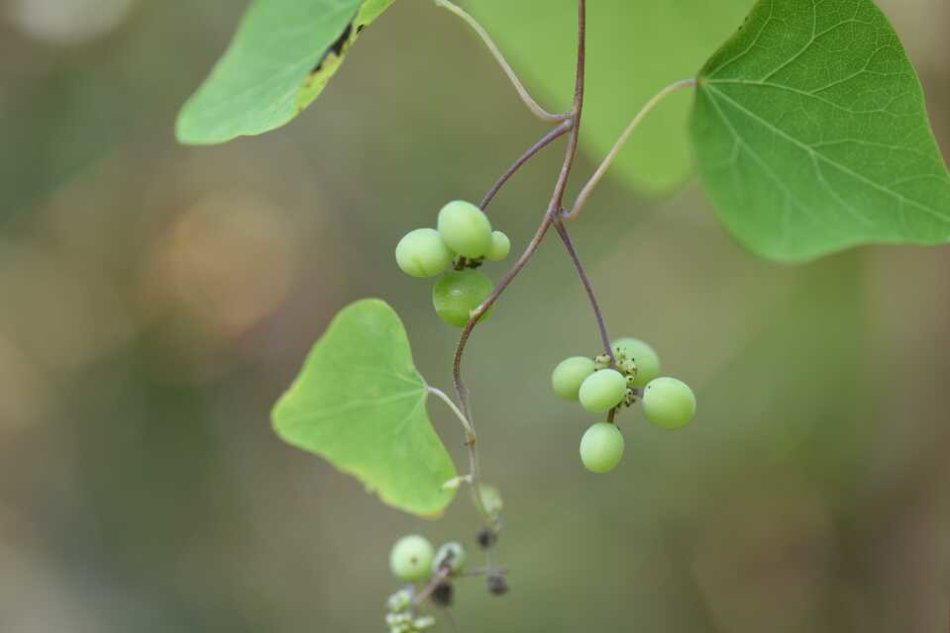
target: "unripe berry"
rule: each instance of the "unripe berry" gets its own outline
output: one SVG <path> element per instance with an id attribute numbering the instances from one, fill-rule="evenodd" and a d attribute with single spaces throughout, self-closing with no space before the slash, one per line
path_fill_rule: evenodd
<path id="1" fill-rule="evenodd" d="M 696 401 L 695 396 L 689 386 L 677 379 L 670 377 L 661 377 L 653 380 L 646 386 L 642 399 L 644 413 L 648 420 L 661 427 L 671 429 L 682 427 L 688 423 L 694 415 L 696 410 Z"/>
<path id="2" fill-rule="evenodd" d="M 425 538 L 418 535 L 409 535 L 400 539 L 393 547 L 390 553 L 390 567 L 392 572 L 397 578 L 408 581 L 416 581 L 424 579 L 429 575 L 434 554 L 433 545 Z"/>
<path id="3" fill-rule="evenodd" d="M 447 567 L 450 574 L 455 574 L 461 571 L 466 561 L 466 553 L 462 545 L 457 542 L 449 542 L 442 545 L 437 552 L 433 560 L 432 569 L 433 573 L 437 572 L 443 567 Z"/>
<path id="4" fill-rule="evenodd" d="M 459 327 L 464 327 L 469 320 L 471 311 L 478 307 L 491 293 L 494 288 L 493 282 L 478 270 L 464 270 L 462 271 L 451 271 L 443 276 L 433 287 L 433 305 L 440 318 L 446 323 Z"/>
<path id="5" fill-rule="evenodd" d="M 594 473 L 605 473 L 611 471 L 620 463 L 624 450 L 624 443 L 623 436 L 615 425 L 605 422 L 593 424 L 584 434 L 580 444 L 580 455 L 585 468 Z"/>
<path id="6" fill-rule="evenodd" d="M 491 528 L 484 528 L 479 531 L 476 537 L 476 541 L 482 549 L 489 549 L 497 542 L 497 533 Z"/>
<path id="7" fill-rule="evenodd" d="M 622 402 L 627 390 L 627 381 L 621 373 L 613 369 L 603 369 L 595 372 L 586 378 L 581 385 L 578 394 L 579 400 L 582 406 L 589 411 L 597 413 L 605 412 L 613 408 Z"/>
<path id="8" fill-rule="evenodd" d="M 486 484 L 479 484 L 480 498 L 485 511 L 489 515 L 495 517 L 502 511 L 504 503 L 500 491 L 496 487 Z"/>
<path id="9" fill-rule="evenodd" d="M 508 256 L 511 246 L 510 240 L 506 234 L 500 231 L 496 230 L 491 233 L 491 245 L 485 256 L 489 261 L 502 261 Z"/>
<path id="10" fill-rule="evenodd" d="M 490 593 L 494 595 L 502 595 L 508 592 L 509 588 L 506 578 L 502 573 L 490 573 L 486 578 L 486 584 Z"/>
<path id="11" fill-rule="evenodd" d="M 488 253 L 492 245 L 492 231 L 490 221 L 483 211 L 473 204 L 465 201 L 453 201 L 445 205 L 439 212 L 437 222 L 438 230 L 448 247 L 461 255 L 471 258 L 483 257 Z"/>
<path id="12" fill-rule="evenodd" d="M 399 268 L 408 275 L 415 277 L 429 277 L 437 275 L 448 269 L 453 259 L 453 254 L 444 242 L 439 232 L 431 228 L 420 228 L 409 232 L 400 240 L 396 247 L 395 256 Z"/>
<path id="13" fill-rule="evenodd" d="M 586 357 L 576 356 L 565 359 L 556 366 L 552 374 L 551 381 L 552 387 L 556 394 L 565 399 L 574 401 L 578 400 L 578 395 L 581 384 L 596 370 L 594 361 Z"/>
<path id="14" fill-rule="evenodd" d="M 616 354 L 634 362 L 636 367 L 636 379 L 633 386 L 642 387 L 658 376 L 660 371 L 660 363 L 658 355 L 652 347 L 642 340 L 630 337 L 616 339 L 612 345 Z"/>

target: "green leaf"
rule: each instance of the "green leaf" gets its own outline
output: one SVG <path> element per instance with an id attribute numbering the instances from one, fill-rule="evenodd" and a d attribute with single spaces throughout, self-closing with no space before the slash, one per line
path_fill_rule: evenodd
<path id="1" fill-rule="evenodd" d="M 182 108 L 176 126 L 177 140 L 187 144 L 207 144 L 222 143 L 240 136 L 260 134 L 286 124 L 307 107 L 320 93 L 337 70 L 362 29 L 382 13 L 394 0 L 254 0 L 245 15 L 230 45 L 209 76 Z"/>
<path id="2" fill-rule="evenodd" d="M 756 5 L 741 30 L 711 58 L 701 73 L 690 127 L 703 180 L 723 222 L 743 244 L 760 255 L 781 260 L 804 260 L 859 243 L 875 242 L 935 244 L 950 240 L 950 179 L 928 123 L 920 82 L 886 16 L 869 0 L 763 0 Z"/>
<path id="3" fill-rule="evenodd" d="M 752 0 L 597 0 L 588 2 L 587 96 L 584 111 L 582 148 L 589 159 L 599 162 L 640 107 L 663 87 L 676 80 L 692 77 L 710 54 L 732 32 L 752 5 Z M 572 96 L 576 51 L 576 0 L 469 0 L 465 5 L 483 23 L 539 100 L 550 109 L 566 109 Z M 642 123 L 610 171 L 638 189 L 650 193 L 665 192 L 682 183 L 692 171 L 687 128 L 689 101 L 685 93 L 671 97 Z"/>
<path id="4" fill-rule="evenodd" d="M 276 405 L 272 416 L 276 432 L 286 442 L 325 458 L 340 470 L 356 477 L 385 502 L 397 508 L 419 515 L 436 515 L 444 509 L 455 493 L 442 485 L 456 476 L 456 470 L 446 449 L 430 423 L 426 411 L 427 385 L 414 367 L 407 335 L 397 314 L 382 300 L 368 299 L 353 303 L 338 314 L 310 353 L 298 377 Z"/>

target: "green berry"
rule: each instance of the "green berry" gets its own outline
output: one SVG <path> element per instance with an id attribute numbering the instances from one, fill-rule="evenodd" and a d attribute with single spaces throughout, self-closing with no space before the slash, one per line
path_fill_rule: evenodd
<path id="1" fill-rule="evenodd" d="M 480 484 L 479 487 L 481 501 L 486 513 L 495 518 L 503 509 L 503 499 L 499 490 L 493 486 L 485 484 Z"/>
<path id="2" fill-rule="evenodd" d="M 580 454 L 583 464 L 590 471 L 596 473 L 605 473 L 611 471 L 620 463 L 624 450 L 624 439 L 618 428 L 614 425 L 606 422 L 601 422 L 593 425 L 584 433 L 580 443 Z"/>
<path id="3" fill-rule="evenodd" d="M 433 559 L 432 570 L 433 574 L 437 572 L 442 568 L 447 566 L 451 574 L 455 574 L 461 571 L 466 561 L 466 553 L 462 545 L 457 542 L 449 542 L 441 545 Z"/>
<path id="4" fill-rule="evenodd" d="M 429 277 L 437 275 L 448 269 L 453 259 L 453 254 L 444 242 L 439 232 L 431 228 L 420 228 L 409 232 L 397 244 L 395 252 L 396 261 L 400 269 L 407 274 L 414 277 Z"/>
<path id="5" fill-rule="evenodd" d="M 418 535 L 409 535 L 400 539 L 393 547 L 390 554 L 390 567 L 392 572 L 397 578 L 408 581 L 418 581 L 424 579 L 429 575 L 434 555 L 433 547 L 427 539 Z"/>
<path id="6" fill-rule="evenodd" d="M 477 258 L 485 256 L 492 247 L 492 231 L 490 221 L 483 211 L 473 204 L 465 201 L 453 201 L 445 205 L 439 212 L 437 222 L 438 230 L 448 247 L 459 254 L 469 258 Z"/>
<path id="7" fill-rule="evenodd" d="M 630 337 L 616 339 L 612 344 L 616 354 L 634 362 L 636 366 L 636 379 L 632 385 L 638 387 L 643 387 L 660 374 L 660 363 L 658 355 L 652 347 L 642 340 Z"/>
<path id="8" fill-rule="evenodd" d="M 646 386 L 642 399 L 643 410 L 648 420 L 661 427 L 672 429 L 684 426 L 693 418 L 696 410 L 696 401 L 695 396 L 690 387 L 680 380 L 669 377 L 661 377 L 653 380 Z"/>
<path id="9" fill-rule="evenodd" d="M 489 261 L 502 261 L 508 256 L 511 246 L 510 240 L 506 234 L 500 231 L 496 230 L 491 233 L 491 245 L 485 256 Z"/>
<path id="10" fill-rule="evenodd" d="M 459 327 L 464 327 L 469 320 L 471 311 L 478 307 L 493 291 L 494 285 L 490 279 L 477 270 L 465 270 L 461 271 L 451 271 L 443 276 L 433 287 L 433 305 L 440 318 L 446 323 Z"/>
<path id="11" fill-rule="evenodd" d="M 619 372 L 613 369 L 603 369 L 595 372 L 584 380 L 580 387 L 578 395 L 581 405 L 589 411 L 599 413 L 605 412 L 620 404 L 623 400 L 627 389 L 627 383 L 625 377 Z"/>
<path id="12" fill-rule="evenodd" d="M 556 394 L 567 400 L 577 401 L 580 387 L 584 380 L 595 372 L 595 362 L 587 357 L 576 356 L 565 359 L 555 367 L 551 377 L 552 387 Z"/>

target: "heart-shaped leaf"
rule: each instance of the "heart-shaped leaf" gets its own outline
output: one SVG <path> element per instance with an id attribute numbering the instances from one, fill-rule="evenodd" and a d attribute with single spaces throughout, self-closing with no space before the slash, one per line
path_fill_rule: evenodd
<path id="1" fill-rule="evenodd" d="M 723 222 L 743 244 L 760 255 L 781 260 L 803 260 L 863 242 L 934 244 L 950 241 L 950 179 L 927 120 L 921 85 L 890 23 L 871 0 L 761 0 L 754 8 L 742 29 L 709 60 L 699 78 L 691 129 L 702 178 Z"/>
<path id="2" fill-rule="evenodd" d="M 355 302 L 341 311 L 312 349 L 299 375 L 273 409 L 273 422 L 278 435 L 288 443 L 325 458 L 339 469 L 356 477 L 388 504 L 417 515 L 439 514 L 453 498 L 454 491 L 442 486 L 457 474 L 448 452 L 429 421 L 426 410 L 428 387 L 414 366 L 407 335 L 397 314 L 382 300 L 368 299 Z"/>
<path id="3" fill-rule="evenodd" d="M 393 0 L 254 0 L 244 16 L 231 43 L 206 80 L 186 103 L 179 114 L 176 129 L 178 141 L 188 144 L 208 144 L 221 143 L 240 136 L 260 134 L 286 124 L 309 105 L 319 94 L 338 69 L 350 47 L 363 29 L 392 4 Z"/>

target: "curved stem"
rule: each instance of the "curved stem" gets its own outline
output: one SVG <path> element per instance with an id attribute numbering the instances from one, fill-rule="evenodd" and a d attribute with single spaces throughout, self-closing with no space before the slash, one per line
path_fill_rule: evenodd
<path id="1" fill-rule="evenodd" d="M 612 364 L 616 366 L 616 359 L 614 355 L 604 317 L 595 294 L 589 277 L 580 260 L 570 236 L 562 221 L 558 219 L 554 225 L 556 230 L 564 245 L 581 281 L 592 307 L 605 353 L 609 355 Z"/>
<path id="2" fill-rule="evenodd" d="M 482 210 L 486 209 L 487 207 L 500 190 L 517 171 L 526 163 L 548 145 L 568 132 L 573 125 L 573 119 L 567 119 L 551 130 L 519 157 L 498 180 L 486 194 L 479 205 Z"/>
<path id="3" fill-rule="evenodd" d="M 474 328 L 479 321 L 497 300 L 528 262 L 542 242 L 545 235 L 553 222 L 554 214 L 546 213 L 535 234 L 524 251 L 512 267 L 500 281 L 492 292 L 471 314 L 469 321 L 463 329 L 456 349 L 453 366 L 453 380 L 456 394 L 464 410 L 470 414 L 470 407 L 468 402 L 467 393 L 461 374 L 461 365 L 466 345 Z"/>
<path id="4" fill-rule="evenodd" d="M 458 399 L 470 422 L 472 418 L 465 385 L 461 373 L 461 366 L 466 346 L 475 326 L 502 294 L 524 267 L 539 247 L 549 229 L 560 213 L 564 194 L 577 151 L 581 116 L 583 108 L 586 60 L 586 0 L 578 0 L 578 30 L 577 63 L 573 104 L 570 114 L 570 133 L 563 163 L 549 203 L 540 225 L 523 253 L 489 296 L 475 309 L 471 312 L 469 321 L 463 329 L 457 346 L 453 364 L 453 382 Z"/>
<path id="5" fill-rule="evenodd" d="M 633 118 L 598 168 L 581 190 L 570 210 L 562 214 L 565 219 L 572 219 L 580 213 L 589 198 L 630 137 L 647 115 L 667 96 L 678 91 L 695 85 L 696 80 L 692 78 L 672 83 L 661 90 L 649 100 Z"/>
<path id="6" fill-rule="evenodd" d="M 558 123 L 569 118 L 570 114 L 553 114 L 544 109 L 529 93 L 513 69 L 507 61 L 499 48 L 485 29 L 473 16 L 449 0 L 434 0 L 436 5 L 448 10 L 466 22 L 482 40 L 508 77 L 522 101 L 535 116 L 543 121 L 550 123 Z"/>

